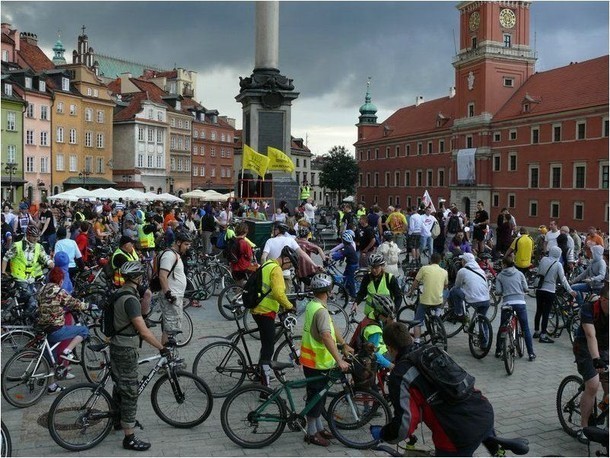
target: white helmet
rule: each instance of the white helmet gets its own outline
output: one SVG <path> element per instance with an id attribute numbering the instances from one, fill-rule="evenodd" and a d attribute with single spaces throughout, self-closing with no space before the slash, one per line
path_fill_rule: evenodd
<path id="1" fill-rule="evenodd" d="M 314 293 L 324 292 L 328 292 L 332 290 L 333 286 L 333 279 L 330 275 L 323 273 L 319 273 L 314 275 L 311 281 L 311 288 Z"/>

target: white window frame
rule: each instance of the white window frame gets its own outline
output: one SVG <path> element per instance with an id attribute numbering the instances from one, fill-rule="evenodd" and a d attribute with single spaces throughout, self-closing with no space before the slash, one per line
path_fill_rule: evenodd
<path id="1" fill-rule="evenodd" d="M 104 148 L 104 134 L 102 133 L 97 133 L 96 138 L 96 146 L 97 148 L 102 149 Z"/>
<path id="2" fill-rule="evenodd" d="M 26 133 L 26 145 L 34 145 L 34 138 L 35 134 L 34 130 L 27 130 Z"/>
<path id="3" fill-rule="evenodd" d="M 34 173 L 35 171 L 35 157 L 33 156 L 27 156 L 26 159 L 26 170 L 25 168 L 26 173 Z"/>
<path id="4" fill-rule="evenodd" d="M 501 140 L 501 132 L 499 131 L 497 131 L 493 133 L 493 142 L 500 142 Z"/>
<path id="5" fill-rule="evenodd" d="M 93 137 L 93 133 L 89 131 L 88 131 L 86 132 L 85 133 L 85 147 L 93 148 L 93 143 L 92 139 Z"/>
<path id="6" fill-rule="evenodd" d="M 510 129 L 509 132 L 509 138 L 508 136 L 509 141 L 516 141 L 518 137 L 517 133 L 517 129 Z"/>
<path id="7" fill-rule="evenodd" d="M 98 156 L 96 158 L 96 173 L 99 174 L 103 174 L 104 172 L 104 157 Z"/>
<path id="8" fill-rule="evenodd" d="M 577 162 L 573 164 L 573 173 L 572 188 L 575 189 L 586 189 L 587 185 L 587 163 L 585 162 Z M 577 170 L 580 166 L 584 168 L 584 180 L 583 185 L 582 187 L 578 187 L 576 186 Z"/>
<path id="9" fill-rule="evenodd" d="M 517 152 L 510 152 L 508 155 L 508 159 L 507 170 L 510 172 L 514 172 L 518 171 L 518 156 Z M 515 164 L 514 168 L 512 167 L 511 160 L 513 158 L 515 158 Z"/>
<path id="10" fill-rule="evenodd" d="M 6 127 L 7 131 L 16 131 L 16 113 L 12 111 L 7 111 L 6 119 L 7 121 Z"/>
<path id="11" fill-rule="evenodd" d="M 40 146 L 49 146 L 49 135 L 48 131 L 41 131 L 40 136 Z"/>
<path id="12" fill-rule="evenodd" d="M 526 186 L 530 189 L 539 189 L 540 187 L 540 177 L 541 179 L 540 172 L 540 166 L 537 164 L 532 164 L 534 165 L 529 165 L 528 170 L 528 186 Z M 535 168 L 538 172 L 537 186 L 533 187 L 531 184 L 532 180 L 532 173 Z"/>
<path id="13" fill-rule="evenodd" d="M 491 204 L 492 208 L 498 208 L 500 205 L 500 194 L 497 192 L 493 192 L 492 195 Z"/>
<path id="14" fill-rule="evenodd" d="M 507 193 L 507 208 L 516 208 L 516 194 L 514 193 Z M 513 201 L 513 205 L 511 205 L 511 197 Z"/>
<path id="15" fill-rule="evenodd" d="M 492 155 L 492 170 L 493 172 L 497 172 L 501 171 L 501 155 L 500 153 L 496 153 Z M 496 169 L 496 166 L 496 159 L 498 159 L 498 165 Z"/>
<path id="16" fill-rule="evenodd" d="M 35 105 L 31 103 L 28 103 L 28 105 L 26 109 L 25 116 L 28 118 L 34 118 L 35 109 Z"/>
<path id="17" fill-rule="evenodd" d="M 56 154 L 56 171 L 64 171 L 65 169 L 65 160 L 63 152 L 58 154 Z"/>
<path id="18" fill-rule="evenodd" d="M 76 144 L 77 142 L 77 133 L 76 129 L 72 128 L 69 133 L 69 143 L 72 144 Z"/>
<path id="19" fill-rule="evenodd" d="M 12 84 L 6 83 L 4 85 L 4 94 L 7 96 L 12 96 L 13 94 L 13 89 Z"/>
<path id="20" fill-rule="evenodd" d="M 610 185 L 610 168 L 609 161 L 603 161 L 599 163 L 599 173 L 598 188 L 601 189 L 609 189 Z M 609 186 L 605 188 L 603 186 L 603 170 L 604 166 L 609 168 Z"/>
<path id="21" fill-rule="evenodd" d="M 89 108 L 86 108 L 85 111 L 85 121 L 88 122 L 92 122 L 93 120 L 93 109 Z"/>
<path id="22" fill-rule="evenodd" d="M 40 119 L 43 120 L 49 120 L 48 106 L 44 105 L 41 105 L 40 108 Z"/>
<path id="23" fill-rule="evenodd" d="M 541 143 L 540 134 L 541 136 L 541 131 L 540 126 L 536 125 L 537 126 L 531 126 L 530 130 L 531 134 L 530 140 L 531 144 L 539 144 Z M 534 141 L 534 136 L 536 132 L 537 134 L 537 141 Z"/>
<path id="24" fill-rule="evenodd" d="M 64 113 L 64 103 L 62 102 L 58 102 L 56 108 L 56 112 L 59 113 Z"/>
<path id="25" fill-rule="evenodd" d="M 64 143 L 64 128 L 60 126 L 56 128 L 56 142 L 59 143 Z"/>
<path id="26" fill-rule="evenodd" d="M 551 132 L 552 134 L 552 142 L 561 142 L 562 140 L 563 132 L 562 123 L 554 123 L 556 124 L 552 124 Z M 555 132 L 556 128 L 559 128 L 559 140 L 556 140 L 555 137 Z"/>
<path id="27" fill-rule="evenodd" d="M 75 104 L 70 104 L 70 115 L 72 116 L 76 116 L 77 114 L 77 105 Z"/>
<path id="28" fill-rule="evenodd" d="M 69 91 L 70 89 L 70 82 L 69 78 L 65 77 L 62 77 L 62 90 L 65 91 Z"/>
<path id="29" fill-rule="evenodd" d="M 471 102 L 467 104 L 467 112 L 466 116 L 469 118 L 474 117 L 475 115 L 475 103 L 473 102 Z"/>
<path id="30" fill-rule="evenodd" d="M 7 155 L 8 163 L 16 163 L 16 153 L 17 149 L 16 145 L 8 145 L 7 148 Z"/>
<path id="31" fill-rule="evenodd" d="M 573 205 L 573 219 L 577 221 L 583 221 L 585 218 L 584 211 L 585 213 L 585 206 L 584 202 L 580 201 L 575 201 Z M 581 214 L 581 218 L 577 218 L 576 210 L 579 205 L 582 209 Z"/>
<path id="32" fill-rule="evenodd" d="M 99 123 L 103 124 L 105 119 L 105 114 L 103 110 L 97 110 L 97 114 L 96 119 L 97 123 Z"/>
<path id="33" fill-rule="evenodd" d="M 561 208 L 560 201 L 554 200 L 550 202 L 549 209 L 549 217 L 553 219 L 557 219 L 561 217 Z M 555 216 L 553 213 L 553 209 L 556 204 L 557 208 L 557 213 Z"/>
<path id="34" fill-rule="evenodd" d="M 575 140 L 585 140 L 587 137 L 587 129 L 586 120 L 581 120 L 583 121 L 577 121 L 575 127 Z M 579 128 L 580 126 L 584 126 L 584 135 L 583 137 L 579 137 Z"/>
<path id="35" fill-rule="evenodd" d="M 549 189 L 561 189 L 563 184 L 563 165 L 560 163 L 552 163 L 550 164 L 549 165 Z M 555 187 L 553 185 L 553 170 L 558 168 L 559 170 L 559 175 L 560 181 L 559 186 Z"/>
<path id="36" fill-rule="evenodd" d="M 40 173 L 48 173 L 50 172 L 49 163 L 49 157 L 47 156 L 42 156 L 44 157 L 40 157 Z"/>
<path id="37" fill-rule="evenodd" d="M 528 201 L 528 216 L 533 217 L 538 217 L 539 211 L 539 205 L 538 200 L 534 199 Z M 536 206 L 536 210 L 535 215 L 532 211 L 532 204 L 535 204 Z"/>

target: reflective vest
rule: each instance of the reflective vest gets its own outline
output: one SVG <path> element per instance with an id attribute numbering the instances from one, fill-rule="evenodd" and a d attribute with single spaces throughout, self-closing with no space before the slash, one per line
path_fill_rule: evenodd
<path id="1" fill-rule="evenodd" d="M 366 215 L 367 213 L 366 214 L 366 209 L 359 209 L 356 214 L 358 217 Z"/>
<path id="2" fill-rule="evenodd" d="M 149 249 L 155 247 L 155 236 L 154 232 L 147 234 L 144 233 L 143 228 L 144 224 L 139 224 L 137 227 L 139 241 L 141 249 Z"/>
<path id="3" fill-rule="evenodd" d="M 38 261 L 43 247 L 38 243 L 35 244 L 34 251 L 34 255 L 31 263 L 28 263 L 24 250 L 25 239 L 21 243 L 17 242 L 15 245 L 16 252 L 14 257 L 10 261 L 11 276 L 18 280 L 25 280 L 29 278 L 36 278 L 43 275 L 41 263 Z"/>
<path id="4" fill-rule="evenodd" d="M 303 186 L 301 189 L 300 199 L 303 200 L 305 200 L 310 197 L 311 192 L 311 188 L 308 186 Z"/>
<path id="5" fill-rule="evenodd" d="M 378 346 L 375 351 L 383 355 L 387 352 L 387 348 L 383 340 L 382 327 L 376 322 L 374 322 L 365 327 L 362 335 L 363 341 L 368 341 L 369 336 L 376 334 L 380 334 L 381 336 Z"/>
<path id="6" fill-rule="evenodd" d="M 341 231 L 342 224 L 343 222 L 344 212 L 340 210 L 338 212 L 339 217 L 338 224 L 338 230 Z"/>
<path id="7" fill-rule="evenodd" d="M 120 273 L 119 267 L 115 265 L 115 256 L 119 254 L 123 254 L 127 259 L 127 261 L 139 261 L 139 257 L 134 249 L 131 254 L 124 251 L 120 247 L 115 250 L 112 256 L 111 264 L 114 272 L 113 280 L 114 286 L 121 286 L 126 282 Z"/>
<path id="8" fill-rule="evenodd" d="M 272 298 L 269 292 L 251 312 L 255 314 L 264 314 L 272 312 L 279 312 L 279 302 Z M 267 260 L 262 267 L 262 289 L 261 293 L 263 294 L 271 290 L 271 271 L 276 268 L 282 269 L 275 260 Z"/>
<path id="9" fill-rule="evenodd" d="M 300 361 L 303 366 L 320 370 L 329 370 L 337 365 L 332 355 L 323 342 L 314 339 L 311 333 L 311 328 L 315 313 L 320 309 L 325 308 L 323 304 L 314 299 L 307 304 L 305 315 L 301 345 Z M 330 319 L 332 340 L 336 342 L 334 326 L 331 317 Z"/>
<path id="10" fill-rule="evenodd" d="M 376 294 L 384 296 L 389 296 L 391 295 L 389 290 L 387 284 L 392 278 L 392 273 L 384 272 L 377 288 L 375 287 L 373 279 L 368 283 L 367 290 L 367 295 L 364 313 L 367 317 L 374 319 L 371 312 L 373 311 L 371 304 L 372 300 L 372 296 Z M 387 276 L 387 283 L 386 281 Z"/>
<path id="11" fill-rule="evenodd" d="M 75 215 L 75 220 L 80 221 L 84 221 L 86 220 L 85 216 L 82 212 L 78 211 L 77 211 Z"/>

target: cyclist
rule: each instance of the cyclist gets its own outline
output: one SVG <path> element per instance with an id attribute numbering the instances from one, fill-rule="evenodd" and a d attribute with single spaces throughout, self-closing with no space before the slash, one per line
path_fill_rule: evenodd
<path id="1" fill-rule="evenodd" d="M 331 369 L 337 366 L 343 371 L 347 371 L 349 367 L 348 363 L 342 359 L 336 344 L 343 344 L 343 353 L 347 354 L 352 349 L 346 345 L 340 333 L 336 330 L 326 307 L 329 294 L 333 287 L 333 281 L 331 275 L 320 273 L 312 277 L 311 287 L 315 297 L 306 305 L 300 359 L 305 377 L 310 378 L 325 375 Z M 307 432 L 304 439 L 307 443 L 326 447 L 330 444 L 329 439 L 333 438 L 333 434 L 323 427 L 320 416 L 325 402 L 325 395 L 319 401 L 307 414 Z M 307 403 L 311 401 L 327 383 L 326 379 L 306 383 Z"/>
<path id="2" fill-rule="evenodd" d="M 372 297 L 371 306 L 373 310 L 372 315 L 373 319 L 368 322 L 362 329 L 362 341 L 370 343 L 374 345 L 377 364 L 382 367 L 392 370 L 394 366 L 383 339 L 383 328 L 388 324 L 393 322 L 394 314 L 394 303 L 390 297 L 376 294 Z"/>
<path id="3" fill-rule="evenodd" d="M 258 265 L 254 256 L 252 246 L 248 243 L 247 238 L 249 228 L 247 223 L 240 223 L 235 229 L 235 246 L 232 248 L 236 261 L 230 260 L 230 265 L 233 278 L 239 285 L 243 286 L 249 275 L 252 272 L 258 267 Z"/>
<path id="4" fill-rule="evenodd" d="M 64 314 L 66 310 L 82 311 L 88 308 L 87 304 L 74 298 L 61 287 L 64 280 L 64 271 L 58 267 L 54 267 L 49 274 L 49 282 L 41 288 L 38 294 L 39 315 L 37 325 L 41 329 L 47 334 L 49 344 L 53 345 L 58 342 L 69 341 L 59 358 L 68 362 L 80 363 L 72 350 L 90 335 L 87 326 L 69 326 L 65 324 L 65 318 Z M 48 394 L 55 394 L 65 389 L 53 382 L 47 389 Z M 74 375 L 68 372 L 65 376 L 66 379 L 74 379 Z"/>
<path id="5" fill-rule="evenodd" d="M 514 257 L 511 255 L 506 255 L 502 260 L 503 270 L 496 276 L 496 292 L 502 295 L 502 305 L 510 306 L 517 314 L 525 340 L 526 345 L 529 357 L 529 361 L 534 361 L 536 357 L 534 352 L 531 332 L 529 328 L 525 296 L 528 291 L 528 287 L 526 279 L 522 272 L 515 265 Z M 501 351 L 500 328 L 496 342 L 496 350 L 495 354 L 496 358 L 501 357 Z M 510 313 L 503 310 L 501 316 L 501 323 L 504 323 Z"/>
<path id="6" fill-rule="evenodd" d="M 136 423 L 139 378 L 138 371 L 138 350 L 140 343 L 140 338 L 159 350 L 162 356 L 170 356 L 169 350 L 162 345 L 147 327 L 142 316 L 138 290 L 145 275 L 145 268 L 140 262 L 130 261 L 123 264 L 120 269 L 120 273 L 124 280 L 124 284 L 117 292 L 117 298 L 113 305 L 114 313 L 114 327 L 116 334 L 110 339 L 110 350 L 111 370 L 114 386 L 112 395 L 120 413 L 120 424 L 115 424 L 115 428 L 120 427 L 124 432 L 123 447 L 128 450 L 143 451 L 150 449 L 151 444 L 140 439 L 133 433 Z"/>
<path id="7" fill-rule="evenodd" d="M 280 308 L 290 311 L 295 308 L 287 297 L 283 274 L 283 270 L 297 266 L 296 252 L 291 247 L 284 247 L 277 259 L 271 259 L 262 264 L 262 292 L 263 298 L 260 302 L 251 312 L 254 319 L 259 329 L 261 344 L 259 363 L 262 384 L 268 387 L 271 370 L 269 366 L 273 354 L 275 342 L 275 318 Z"/>
<path id="8" fill-rule="evenodd" d="M 190 248 L 192 244 L 192 237 L 187 231 L 177 231 L 175 235 L 175 240 L 171 247 L 162 252 L 158 261 L 159 270 L 158 274 L 162 293 L 160 299 L 160 303 L 163 316 L 162 329 L 163 329 L 162 342 L 165 345 L 168 341 L 168 333 L 181 331 L 182 327 L 183 305 L 183 300 L 187 284 L 187 279 L 185 273 L 184 264 L 182 258 Z"/>
<path id="9" fill-rule="evenodd" d="M 386 231 L 382 233 L 384 241 L 380 245 L 377 250 L 378 253 L 382 254 L 386 262 L 385 270 L 398 277 L 400 276 L 402 271 L 399 267 L 400 248 L 393 240 L 395 235 L 390 231 Z"/>
<path id="10" fill-rule="evenodd" d="M 320 256 L 323 261 L 326 261 L 327 257 L 321 247 L 307 240 L 310 233 L 310 228 L 306 226 L 301 226 L 299 225 L 297 229 L 297 243 L 302 250 L 309 256 L 316 253 Z M 308 282 L 312 275 L 316 273 L 321 268 L 306 261 L 304 257 L 299 256 L 298 261 L 297 278 L 302 281 Z"/>
<path id="11" fill-rule="evenodd" d="M 25 237 L 20 241 L 13 244 L 3 258 L 1 267 L 2 275 L 6 274 L 6 269 L 10 262 L 10 269 L 11 275 L 16 281 L 16 285 L 23 297 L 27 297 L 27 310 L 29 314 L 34 311 L 36 307 L 35 293 L 33 284 L 35 280 L 43 275 L 42 267 L 54 268 L 54 264 L 41 245 L 38 241 L 40 237 L 40 230 L 34 225 L 27 226 Z"/>
<path id="12" fill-rule="evenodd" d="M 122 236 L 119 241 L 119 245 L 112 255 L 111 261 L 111 265 L 114 272 L 113 283 L 117 288 L 123 285 L 124 281 L 120 273 L 120 268 L 125 262 L 134 261 L 139 261 L 139 257 L 135 249 L 135 241 L 127 236 Z"/>
<path id="13" fill-rule="evenodd" d="M 485 316 L 490 304 L 489 288 L 487 283 L 487 279 L 484 272 L 476 261 L 475 256 L 471 253 L 464 253 L 458 257 L 462 262 L 462 267 L 457 273 L 454 285 L 449 292 L 448 301 L 455 316 L 458 321 L 463 321 L 467 318 L 464 312 L 464 300 L 481 314 Z"/>
<path id="14" fill-rule="evenodd" d="M 424 378 L 409 359 L 408 354 L 413 348 L 413 342 L 408 328 L 404 323 L 394 322 L 384 326 L 383 337 L 389 353 L 396 363 L 389 377 L 388 384 L 389 395 L 394 409 L 394 417 L 386 426 L 371 426 L 371 433 L 374 439 L 394 443 L 404 440 L 411 435 L 422 421 L 430 428 L 435 449 L 435 456 L 471 456 L 483 441 L 494 434 L 493 427 L 494 418 L 493 409 L 488 400 L 475 388 L 464 401 L 454 403 L 442 402 L 430 404 L 426 401 L 437 388 Z"/>
<path id="15" fill-rule="evenodd" d="M 594 245 L 590 247 L 592 259 L 585 270 L 573 280 L 572 289 L 577 292 L 576 300 L 582 307 L 584 300 L 583 293 L 590 292 L 598 293 L 602 289 L 606 273 L 607 267 L 603 257 L 604 247 L 599 245 Z"/>
<path id="16" fill-rule="evenodd" d="M 372 309 L 371 304 L 373 295 L 378 294 L 391 297 L 395 305 L 395 312 L 399 309 L 402 302 L 402 294 L 399 283 L 396 277 L 384 271 L 385 261 L 382 255 L 375 252 L 369 256 L 368 261 L 370 272 L 364 275 L 358 292 L 356 298 L 356 302 L 359 303 L 366 300 L 364 311 L 365 316 L 372 317 Z"/>
<path id="17" fill-rule="evenodd" d="M 585 388 L 580 400 L 581 424 L 583 428 L 588 426 L 589 418 L 593 410 L 595 399 L 601 382 L 604 393 L 604 399 L 599 408 L 608 409 L 608 365 L 609 321 L 608 298 L 609 290 L 607 279 L 600 293 L 600 297 L 597 301 L 585 303 L 580 310 L 581 324 L 575 334 L 573 346 L 573 352 L 575 356 L 578 371 L 585 383 Z M 588 439 L 584 435 L 582 429 L 577 432 L 577 437 L 580 442 L 587 443 Z"/>
<path id="18" fill-rule="evenodd" d="M 448 272 L 440 266 L 441 254 L 434 252 L 431 257 L 429 265 L 421 267 L 418 272 L 413 283 L 406 295 L 410 295 L 421 285 L 423 285 L 424 290 L 419 299 L 416 310 L 414 319 L 423 322 L 426 309 L 432 309 L 435 314 L 438 312 L 440 314 L 443 303 L 443 292 L 448 285 Z M 421 325 L 418 325 L 413 328 L 414 334 L 414 343 L 420 344 L 421 329 Z"/>

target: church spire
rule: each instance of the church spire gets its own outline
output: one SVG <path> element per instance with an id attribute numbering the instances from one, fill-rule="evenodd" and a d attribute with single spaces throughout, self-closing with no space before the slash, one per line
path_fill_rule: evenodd
<path id="1" fill-rule="evenodd" d="M 367 88 L 365 98 L 365 103 L 360 107 L 359 111 L 360 113 L 359 120 L 361 124 L 377 124 L 377 115 L 376 117 L 377 108 L 371 101 L 370 87 L 371 85 L 371 77 L 369 77 L 367 83 Z"/>
<path id="2" fill-rule="evenodd" d="M 62 65 L 67 63 L 64 56 L 65 49 L 61 40 L 61 32 L 59 29 L 57 33 L 58 38 L 53 48 L 54 54 L 52 61 L 56 65 Z"/>

